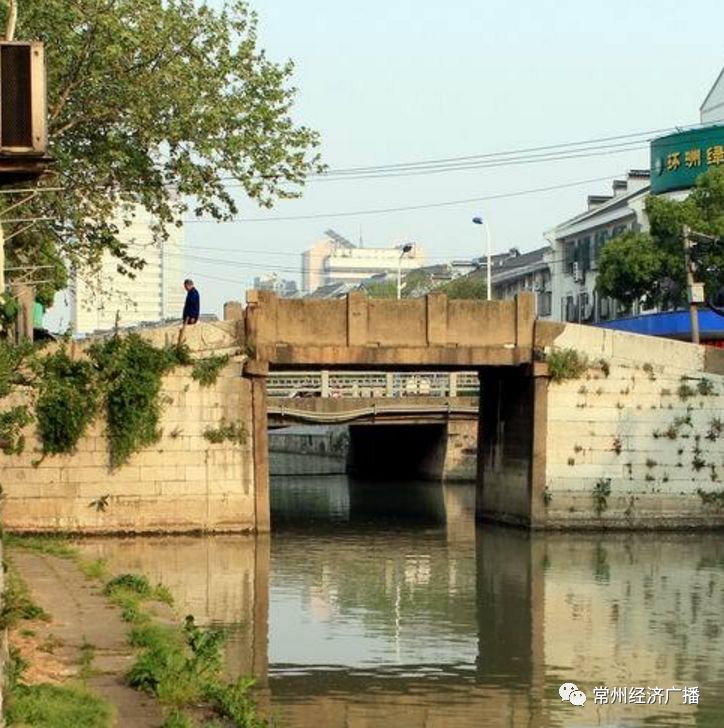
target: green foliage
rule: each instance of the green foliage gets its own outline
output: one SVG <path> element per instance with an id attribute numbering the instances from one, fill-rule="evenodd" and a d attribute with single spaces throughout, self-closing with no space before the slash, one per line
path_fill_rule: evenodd
<path id="1" fill-rule="evenodd" d="M 372 281 L 364 284 L 364 287 L 369 297 L 380 299 L 396 299 L 397 295 L 397 287 L 395 282 L 389 281 Z"/>
<path id="2" fill-rule="evenodd" d="M 219 630 L 197 627 L 192 616 L 187 616 L 183 628 L 177 629 L 148 624 L 132 629 L 128 640 L 141 651 L 127 676 L 130 685 L 153 695 L 165 704 L 175 708 L 164 725 L 169 728 L 195 726 L 194 722 L 179 710 L 184 707 L 195 705 L 202 701 L 210 703 L 216 713 L 240 728 L 263 728 L 269 724 L 257 717 L 256 708 L 249 692 L 254 682 L 248 678 L 227 684 L 221 678 L 224 635 Z"/>
<path id="3" fill-rule="evenodd" d="M 35 409 L 38 432 L 44 453 L 48 454 L 69 453 L 73 452 L 78 441 L 94 418 L 98 409 L 98 391 L 92 364 L 88 360 L 72 359 L 65 348 L 61 348 L 53 354 L 41 360 L 38 365 L 41 373 L 39 394 Z"/>
<path id="4" fill-rule="evenodd" d="M 197 702 L 207 694 L 209 688 L 219 675 L 221 666 L 223 634 L 217 630 L 201 629 L 195 625 L 192 617 L 187 617 L 181 639 L 174 639 L 174 634 L 148 631 L 143 635 L 145 642 L 143 649 L 127 676 L 129 684 L 133 687 L 151 693 L 164 703 L 179 707 Z"/>
<path id="5" fill-rule="evenodd" d="M 552 351 L 547 355 L 546 360 L 548 364 L 550 376 L 553 382 L 560 382 L 569 379 L 576 379 L 582 376 L 588 368 L 590 363 L 587 357 L 573 349 L 557 349 Z"/>
<path id="6" fill-rule="evenodd" d="M 113 578 L 106 584 L 103 591 L 106 596 L 111 595 L 118 590 L 121 589 L 134 593 L 138 596 L 148 598 L 152 592 L 152 588 L 146 577 L 142 575 L 128 573 L 124 573 Z"/>
<path id="7" fill-rule="evenodd" d="M 692 230 L 715 236 L 724 236 L 724 168 L 712 168 L 698 178 L 696 186 L 685 200 L 678 201 L 664 196 L 649 196 L 646 201 L 646 210 L 650 225 L 650 233 L 627 233 L 609 242 L 601 251 L 597 289 L 603 295 L 612 297 L 629 304 L 638 299 L 643 299 L 647 305 L 670 307 L 684 304 L 686 297 L 686 275 L 683 248 L 683 226 L 688 225 Z M 713 297 L 724 284 L 724 247 L 720 245 L 698 245 L 691 254 L 697 268 L 697 278 L 705 283 L 706 296 Z"/>
<path id="8" fill-rule="evenodd" d="M 703 378 L 697 382 L 697 392 L 702 396 L 713 396 L 715 389 L 713 382 L 710 380 Z"/>
<path id="9" fill-rule="evenodd" d="M 608 498 L 611 492 L 611 478 L 601 478 L 595 484 L 592 495 L 593 501 L 593 506 L 597 516 L 600 517 L 602 513 L 606 511 L 608 507 Z"/>
<path id="10" fill-rule="evenodd" d="M 89 353 L 97 370 L 101 388 L 104 395 L 111 467 L 117 467 L 127 462 L 132 454 L 143 447 L 158 441 L 160 437 L 158 426 L 161 412 L 160 391 L 163 375 L 178 364 L 188 362 L 188 352 L 186 348 L 168 347 L 159 350 L 136 333 L 124 337 L 116 336 L 90 346 Z"/>
<path id="11" fill-rule="evenodd" d="M 449 299 L 474 299 L 487 300 L 487 282 L 481 277 L 471 275 L 456 278 L 437 289 L 446 294 Z"/>
<path id="12" fill-rule="evenodd" d="M 217 356 L 212 356 L 195 361 L 192 370 L 192 378 L 200 383 L 201 387 L 207 387 L 215 384 L 222 369 L 229 361 L 229 355 L 221 355 Z"/>
<path id="13" fill-rule="evenodd" d="M 29 357 L 33 354 L 34 346 L 29 342 L 18 345 L 0 338 L 0 398 L 7 396 L 15 385 L 27 384 L 28 382 L 22 371 Z"/>
<path id="14" fill-rule="evenodd" d="M 14 625 L 23 620 L 42 620 L 46 621 L 50 619 L 49 615 L 34 601 L 26 585 L 11 562 L 7 571 L 5 581 L 5 590 L 3 594 L 2 607 L 0 614 L 0 630 Z"/>
<path id="15" fill-rule="evenodd" d="M 219 444 L 228 441 L 241 445 L 245 443 L 247 438 L 247 433 L 243 423 L 231 422 L 228 423 L 222 420 L 221 424 L 215 428 L 207 427 L 202 435 L 209 441 L 214 444 Z"/>
<path id="16" fill-rule="evenodd" d="M 125 573 L 117 576 L 110 580 L 105 586 L 103 592 L 115 604 L 121 609 L 121 618 L 128 623 L 141 624 L 147 621 L 148 617 L 142 610 L 142 602 L 153 600 L 170 604 L 174 602 L 168 589 L 162 585 L 152 586 L 143 575 Z"/>
<path id="17" fill-rule="evenodd" d="M 29 412 L 27 406 L 22 405 L 13 407 L 8 410 L 0 412 L 0 448 L 4 454 L 8 455 L 19 454 L 23 452 L 25 443 L 24 437 L 21 430 L 32 421 L 32 417 Z"/>
<path id="18" fill-rule="evenodd" d="M 699 496 L 703 505 L 708 506 L 717 511 L 724 509 L 724 490 L 712 491 L 705 491 L 700 488 L 696 491 Z"/>
<path id="19" fill-rule="evenodd" d="M 40 726 L 47 728 L 109 728 L 112 724 L 112 711 L 109 703 L 83 688 L 65 685 L 60 686 L 47 684 L 25 685 L 18 684 L 10 692 L 7 708 L 7 725 L 28 726 Z"/>
<path id="20" fill-rule="evenodd" d="M 408 298 L 418 297 L 424 295 L 436 287 L 431 272 L 421 269 L 408 271 L 404 277 L 402 292 L 403 297 Z"/>
<path id="21" fill-rule="evenodd" d="M 4 537 L 4 543 L 11 548 L 20 548 L 42 554 L 67 559 L 76 559 L 78 556 L 78 551 L 69 540 L 61 536 L 48 536 L 42 535 L 34 536 L 9 534 Z"/>
<path id="22" fill-rule="evenodd" d="M 603 296 L 615 298 L 629 308 L 633 302 L 642 298 L 650 305 L 659 303 L 661 293 L 657 288 L 652 291 L 652 281 L 658 281 L 662 275 L 662 259 L 656 243 L 648 233 L 627 232 L 609 241 L 600 251 L 599 270 L 596 286 L 599 293 Z"/>
<path id="23" fill-rule="evenodd" d="M 16 321 L 19 311 L 19 305 L 16 298 L 9 294 L 4 292 L 0 292 L 0 329 L 6 330 Z"/>
<path id="24" fill-rule="evenodd" d="M 224 220 L 236 216 L 238 197 L 225 180 L 237 179 L 245 196 L 268 208 L 276 199 L 300 196 L 306 175 L 319 170 L 318 133 L 295 123 L 290 114 L 297 90 L 291 85 L 293 63 L 273 63 L 258 46 L 257 17 L 243 0 L 229 0 L 219 8 L 192 0 L 128 0 L 124 2 L 45 0 L 19 4 L 17 37 L 44 40 L 47 58 L 49 135 L 56 173 L 45 184 L 62 187 L 62 192 L 41 194 L 23 207 L 23 216 L 44 219 L 31 231 L 15 236 L 8 246 L 14 260 L 25 260 L 42 240 L 50 249 L 42 259 L 55 262 L 62 256 L 73 266 L 96 265 L 104 249 L 118 258 L 121 271 L 131 274 L 145 263 L 118 240 L 118 233 L 133 220 L 133 203 L 140 203 L 159 222 L 154 231 L 159 240 L 189 212 Z M 0 5 L 0 22 L 4 24 L 6 3 Z M 10 195 L 4 201 L 11 204 L 19 198 Z"/>
<path id="25" fill-rule="evenodd" d="M 696 395 L 696 390 L 689 385 L 685 382 L 682 382 L 677 390 L 677 395 L 683 402 L 692 397 Z"/>

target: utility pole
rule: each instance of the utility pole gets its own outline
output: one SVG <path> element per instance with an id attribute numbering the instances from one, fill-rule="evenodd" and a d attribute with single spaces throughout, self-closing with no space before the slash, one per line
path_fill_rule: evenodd
<path id="1" fill-rule="evenodd" d="M 703 291 L 703 284 L 695 282 L 691 251 L 694 244 L 692 240 L 691 229 L 687 226 L 683 226 L 683 241 L 686 265 L 687 291 L 687 295 L 689 304 L 691 335 L 691 340 L 695 345 L 700 343 L 698 312 L 698 304 L 704 301 Z"/>
<path id="2" fill-rule="evenodd" d="M 700 245 L 706 250 L 716 245 L 721 246 L 724 240 L 716 236 L 706 234 L 691 230 L 688 226 L 683 226 L 683 239 L 686 261 L 687 289 L 691 320 L 692 342 L 699 343 L 698 309 L 698 304 L 705 303 L 704 284 L 695 280 L 695 264 L 692 258 L 692 251 Z"/>

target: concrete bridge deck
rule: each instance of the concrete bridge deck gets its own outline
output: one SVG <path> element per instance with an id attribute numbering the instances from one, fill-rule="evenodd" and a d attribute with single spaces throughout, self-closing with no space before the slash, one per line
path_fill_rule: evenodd
<path id="1" fill-rule="evenodd" d="M 236 303 L 226 307 L 228 321 L 189 327 L 186 339 L 196 357 L 221 351 L 235 353 L 213 387 L 203 388 L 187 368 L 178 368 L 163 380 L 162 439 L 133 455 L 126 466 L 111 470 L 104 421 L 95 421 L 70 455 L 37 457 L 42 447 L 32 424 L 25 428 L 26 447 L 23 455 L 3 455 L 4 520 L 7 530 L 98 532 L 219 531 L 270 530 L 268 458 L 269 376 L 278 370 L 341 369 L 351 371 L 476 372 L 481 381 L 476 509 L 478 516 L 535 528 L 724 527 L 724 428 L 720 419 L 724 401 L 724 352 L 690 344 L 583 326 L 536 322 L 533 297 L 526 294 L 513 301 L 453 301 L 438 293 L 407 301 L 371 300 L 359 292 L 334 301 L 280 299 L 267 292 L 249 292 L 247 309 Z M 367 457 L 395 458 L 399 450 L 389 436 L 373 438 L 375 427 L 363 426 Z M 573 351 L 579 370 L 554 382 L 548 367 L 564 351 Z M 208 434 L 232 422 L 245 436 L 233 441 L 213 441 Z M 0 403 L 3 409 L 32 401 L 34 391 L 18 390 Z M 148 332 L 154 343 L 175 343 L 178 328 Z M 421 445 L 408 442 L 407 450 L 429 456 Z M 400 426 L 397 436 L 409 438 L 412 427 Z M 108 505 L 104 510 L 88 507 L 101 499 Z"/>

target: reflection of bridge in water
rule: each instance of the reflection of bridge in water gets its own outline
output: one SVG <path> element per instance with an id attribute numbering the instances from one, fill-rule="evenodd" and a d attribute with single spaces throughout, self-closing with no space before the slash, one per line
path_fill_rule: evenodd
<path id="1" fill-rule="evenodd" d="M 405 527 L 367 515 L 377 502 L 371 487 L 366 498 L 352 488 L 347 498 L 348 522 L 306 527 L 290 524 L 268 536 L 228 536 L 86 540 L 79 545 L 86 555 L 106 558 L 112 572 L 139 571 L 170 586 L 180 614 L 193 613 L 200 623 L 236 625 L 229 638 L 228 667 L 231 674 L 256 674 L 259 703 L 281 716 L 281 724 L 302 728 L 342 728 L 384 725 L 411 728 L 499 726 L 547 728 L 604 725 L 697 726 L 722 725 L 721 705 L 715 699 L 724 689 L 724 632 L 720 629 L 721 597 L 724 592 L 724 539 L 715 532 L 692 538 L 685 534 L 535 534 L 496 528 L 474 529 L 472 500 L 461 510 L 465 486 L 437 486 L 425 497 L 426 518 L 417 517 Z M 668 705 L 593 705 L 593 686 L 633 684 L 680 688 L 682 683 L 701 686 L 702 706 L 682 705 L 680 698 Z M 560 702 L 557 686 L 571 679 L 588 691 L 589 703 L 580 710 Z M 419 517 L 419 493 L 413 508 Z"/>
<path id="2" fill-rule="evenodd" d="M 475 420 L 478 415 L 479 378 L 477 372 L 391 371 L 274 371 L 270 372 L 267 383 L 269 425 L 273 427 L 296 422 L 332 424 L 360 421 L 375 422 L 403 422 L 414 423 L 446 421 L 450 419 Z"/>

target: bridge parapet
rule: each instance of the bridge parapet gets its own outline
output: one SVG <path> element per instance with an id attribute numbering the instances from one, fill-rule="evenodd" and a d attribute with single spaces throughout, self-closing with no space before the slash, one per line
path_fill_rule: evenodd
<path id="1" fill-rule="evenodd" d="M 532 294 L 523 294 L 512 301 L 449 300 L 443 293 L 433 293 L 419 299 L 403 300 L 371 299 L 361 292 L 352 292 L 343 300 L 281 299 L 268 291 L 249 291 L 247 295 L 246 336 L 255 349 L 256 358 L 274 364 L 303 365 L 308 363 L 318 365 L 335 364 L 352 366 L 365 364 L 447 366 L 457 367 L 493 364 L 508 365 L 531 361 L 535 318 L 535 303 Z"/>

